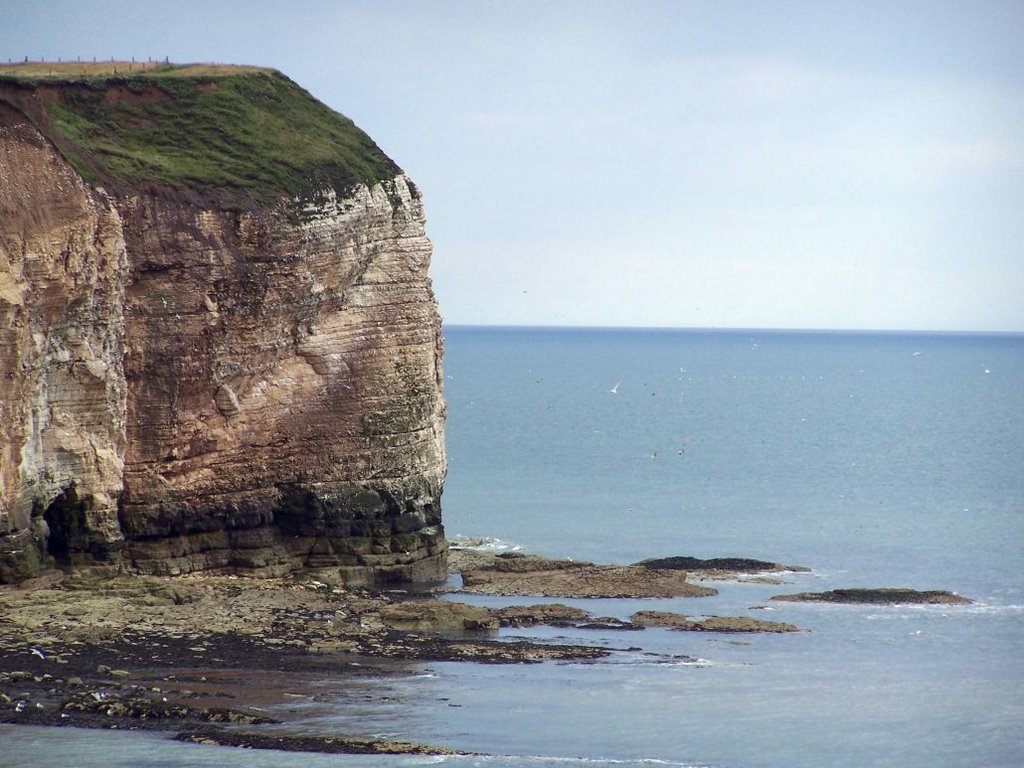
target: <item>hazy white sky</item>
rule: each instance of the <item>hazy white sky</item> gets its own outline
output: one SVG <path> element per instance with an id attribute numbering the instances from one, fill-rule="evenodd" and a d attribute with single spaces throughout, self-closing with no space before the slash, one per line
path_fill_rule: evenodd
<path id="1" fill-rule="evenodd" d="M 423 189 L 435 252 L 432 272 L 443 316 L 448 323 L 973 330 L 1024 330 L 1024 1 L 934 0 L 623 2 L 368 0 L 224 1 L 0 0 L 0 58 L 141 58 L 262 64 L 276 67 L 369 132 Z"/>

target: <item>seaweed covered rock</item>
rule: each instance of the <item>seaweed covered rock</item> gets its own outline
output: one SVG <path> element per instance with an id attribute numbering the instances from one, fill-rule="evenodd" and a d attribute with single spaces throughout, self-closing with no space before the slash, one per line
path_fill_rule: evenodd
<path id="1" fill-rule="evenodd" d="M 800 566 L 791 566 L 749 558 L 739 558 L 733 557 L 704 559 L 690 556 L 673 556 L 669 557 L 646 559 L 635 564 L 653 570 L 676 570 L 721 573 L 755 573 L 776 571 L 807 572 L 808 568 Z"/>
<path id="2" fill-rule="evenodd" d="M 848 588 L 816 593 L 800 593 L 773 596 L 771 600 L 795 602 L 820 602 L 854 604 L 888 605 L 903 604 L 969 604 L 973 600 L 948 591 L 922 591 L 905 588 Z"/>

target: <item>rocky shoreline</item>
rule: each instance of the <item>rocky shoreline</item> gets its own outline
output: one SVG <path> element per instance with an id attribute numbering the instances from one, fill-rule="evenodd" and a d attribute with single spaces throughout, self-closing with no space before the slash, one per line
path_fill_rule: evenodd
<path id="1" fill-rule="evenodd" d="M 582 629 L 642 631 L 651 625 L 688 632 L 779 633 L 800 631 L 795 625 L 737 616 L 695 618 L 656 610 L 635 612 L 629 619 L 595 616 L 581 608 L 558 603 L 524 604 L 492 609 L 437 597 L 444 585 L 427 592 L 379 592 L 328 585 L 310 574 L 278 579 L 201 575 L 178 577 L 130 576 L 96 568 L 65 574 L 58 572 L 17 587 L 0 585 L 0 723 L 161 730 L 185 741 L 259 748 L 354 754 L 459 754 L 451 746 L 368 739 L 337 734 L 293 736 L 278 729 L 266 730 L 289 697 L 305 697 L 304 680 L 378 678 L 408 670 L 409 663 L 440 661 L 512 664 L 558 661 L 593 662 L 617 652 L 606 646 L 498 639 L 499 628 L 544 625 Z M 462 575 L 465 592 L 510 595 L 533 594 L 568 598 L 593 597 L 708 596 L 716 590 L 693 582 L 719 579 L 778 580 L 780 572 L 802 570 L 761 561 L 699 561 L 686 557 L 619 567 L 509 553 L 497 555 L 454 550 L 451 568 Z M 702 566 L 685 572 L 672 565 Z M 802 594 L 777 599 L 809 599 Z"/>
<path id="2" fill-rule="evenodd" d="M 461 660 L 482 663 L 533 663 L 550 660 L 585 660 L 606 657 L 608 649 L 583 646 L 497 641 L 490 622 L 479 622 L 475 607 L 416 596 L 332 587 L 315 580 L 198 576 L 170 578 L 128 576 L 86 571 L 13 587 L 0 587 L 0 722 L 38 725 L 166 730 L 217 743 L 237 743 L 239 736 L 220 733 L 219 724 L 259 726 L 268 722 L 263 709 L 281 702 L 296 684 L 289 682 L 310 675 L 383 676 L 400 669 L 409 661 Z M 448 747 L 344 740 L 332 734 L 330 742 L 274 740 L 272 747 L 334 752 L 446 752 Z M 435 606 L 421 616 L 417 631 L 396 628 L 403 624 L 401 606 Z M 246 675 L 252 669 L 261 670 L 256 680 Z"/>

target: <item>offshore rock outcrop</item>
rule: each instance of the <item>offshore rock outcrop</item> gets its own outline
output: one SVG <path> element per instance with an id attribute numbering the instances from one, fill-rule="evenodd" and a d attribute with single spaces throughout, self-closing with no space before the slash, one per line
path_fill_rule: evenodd
<path id="1" fill-rule="evenodd" d="M 823 602 L 830 603 L 878 605 L 934 604 L 953 605 L 969 604 L 973 602 L 970 598 L 945 590 L 932 590 L 924 591 L 906 588 L 847 588 L 815 593 L 799 593 L 773 596 L 771 600 L 790 602 Z"/>
<path id="2" fill-rule="evenodd" d="M 109 564 L 151 574 L 244 570 L 271 576 L 302 568 L 324 568 L 323 577 L 364 584 L 443 578 L 446 550 L 439 504 L 445 470 L 440 322 L 427 274 L 431 253 L 419 190 L 364 135 L 276 72 L 247 71 L 191 77 L 178 71 L 170 85 L 156 77 L 44 80 L 0 78 L 0 582 L 30 578 L 49 565 Z M 185 155 L 181 179 L 160 176 L 152 168 L 117 165 L 119 155 L 96 138 L 130 148 L 153 127 L 246 137 L 256 126 L 215 122 L 238 105 L 277 111 L 260 117 L 300 125 L 313 117 L 342 132 L 336 140 L 288 133 L 289 141 L 321 141 L 308 168 L 289 168 L 305 187 L 272 175 L 288 157 L 262 168 L 228 157 L 238 181 L 220 179 L 221 159 L 205 148 L 149 145 L 165 169 Z M 116 132 L 141 113 L 138 132 Z"/>
<path id="3" fill-rule="evenodd" d="M 462 591 L 481 594 L 587 598 L 703 597 L 717 594 L 717 590 L 688 582 L 686 572 L 670 569 L 650 569 L 638 566 L 599 565 L 584 561 L 559 560 L 513 552 L 507 552 L 498 555 L 487 564 L 477 563 L 461 571 Z"/>

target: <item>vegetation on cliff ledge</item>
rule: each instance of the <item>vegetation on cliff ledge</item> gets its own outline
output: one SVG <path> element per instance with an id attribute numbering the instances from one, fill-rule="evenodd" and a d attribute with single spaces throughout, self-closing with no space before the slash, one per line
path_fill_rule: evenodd
<path id="1" fill-rule="evenodd" d="M 101 66 L 68 64 L 0 66 L 0 98 L 27 116 L 86 180 L 118 193 L 158 188 L 216 196 L 222 203 L 275 203 L 283 197 L 306 199 L 328 186 L 342 193 L 361 183 L 371 184 L 393 178 L 401 169 L 349 119 L 331 110 L 281 73 L 264 68 L 203 65 L 120 65 L 108 63 Z"/>

